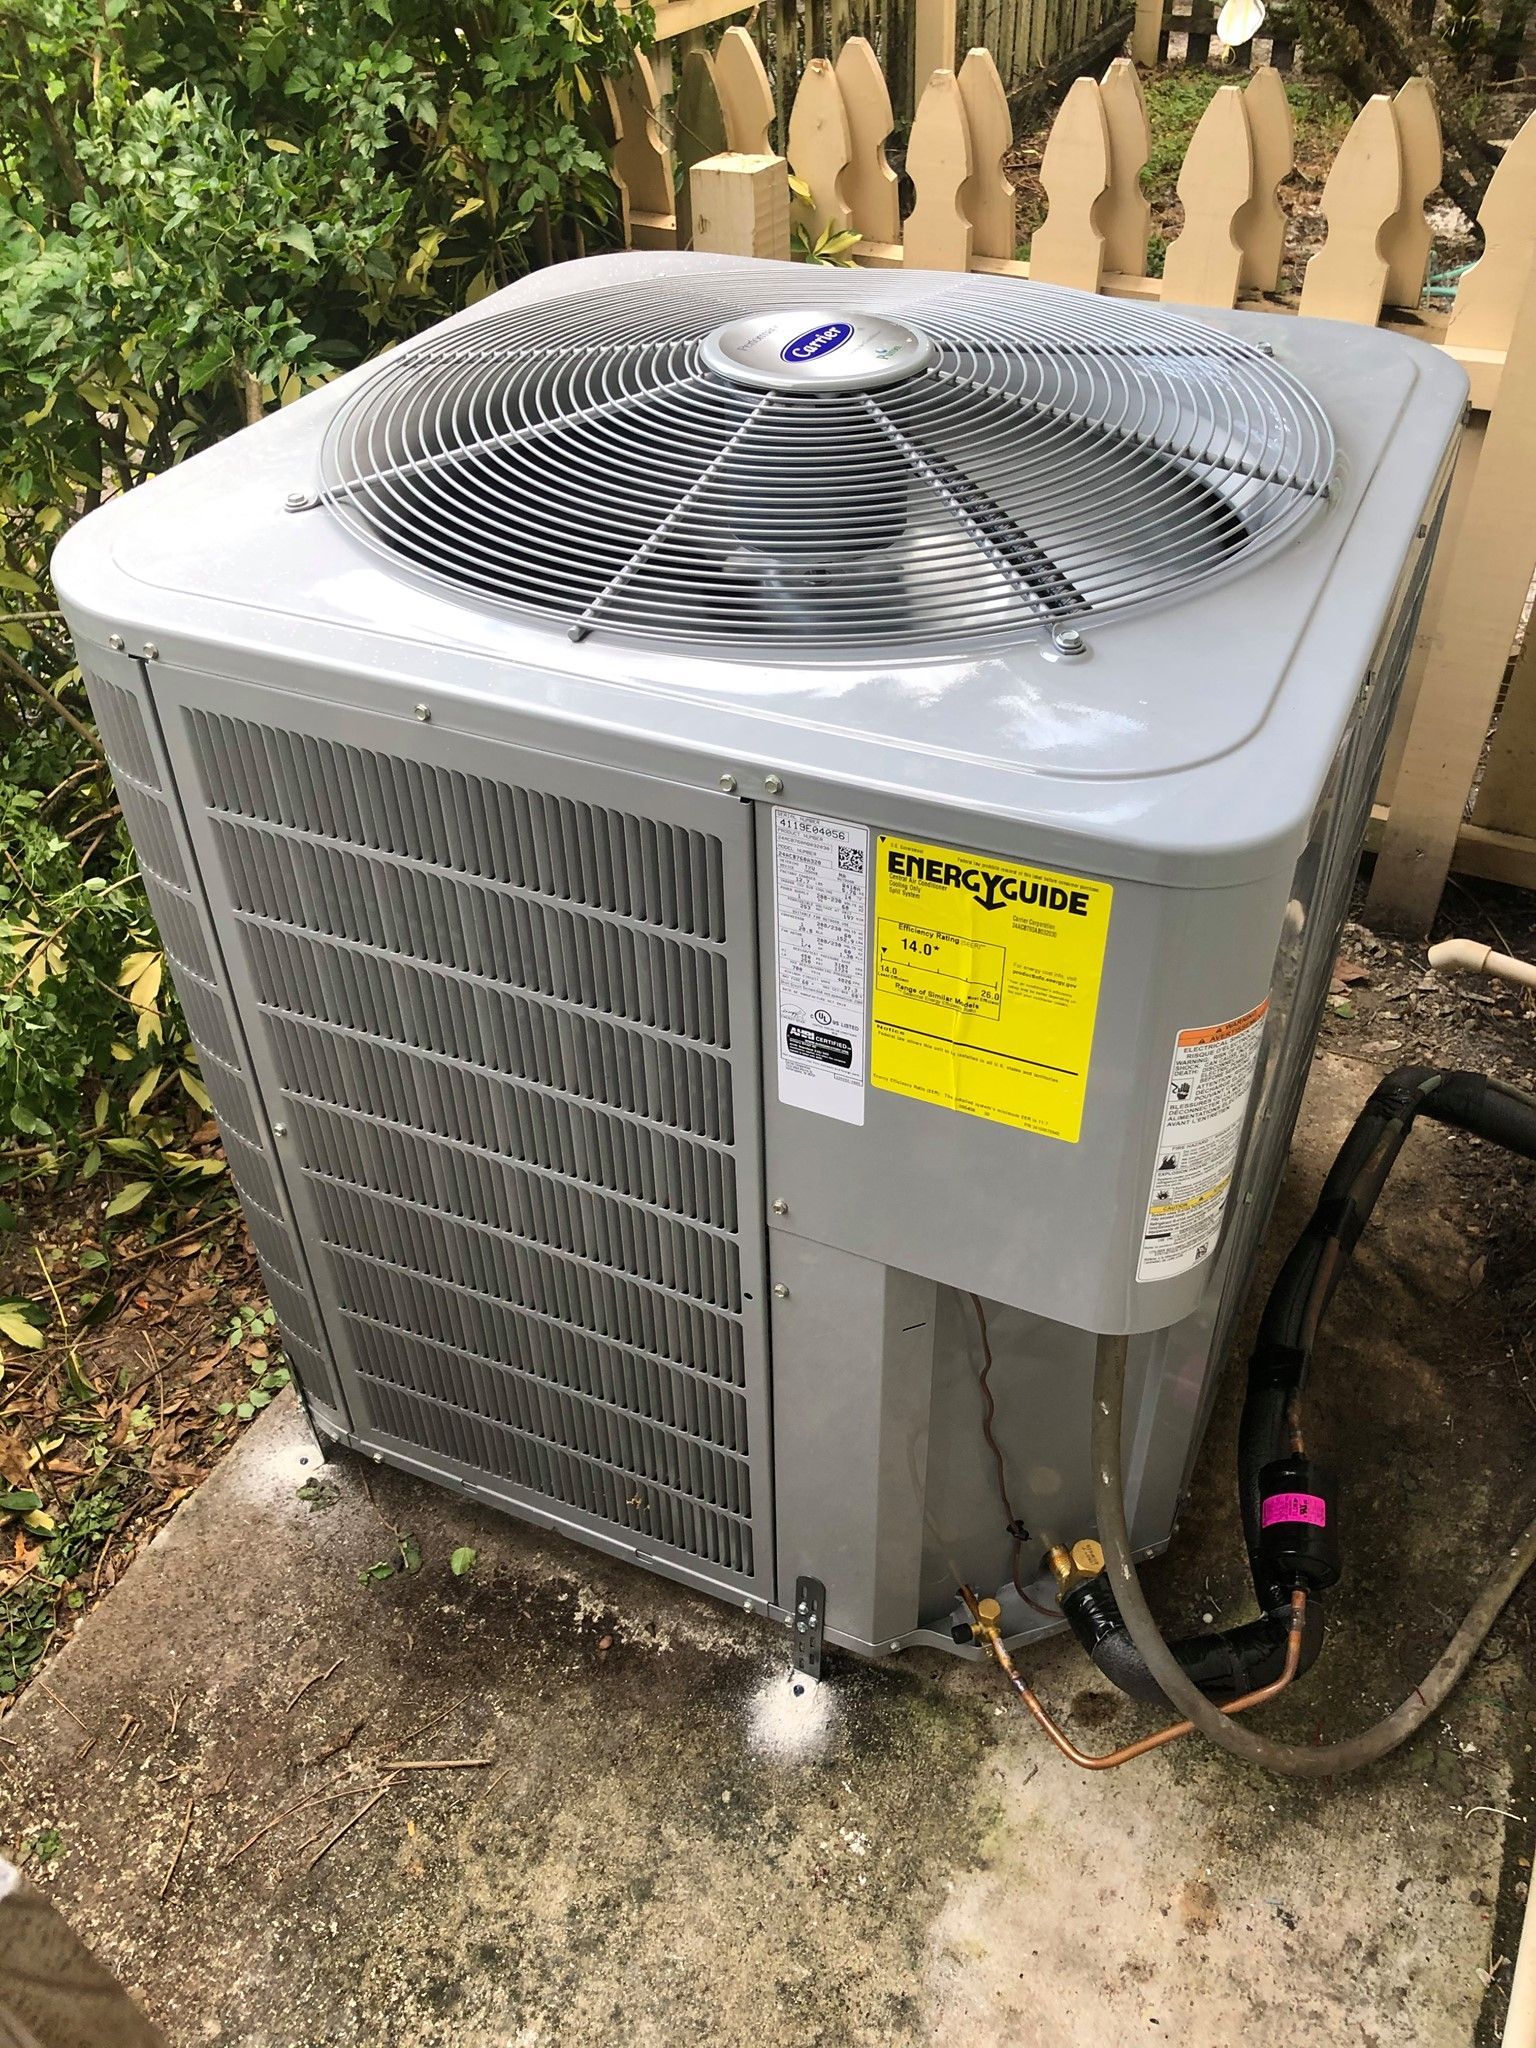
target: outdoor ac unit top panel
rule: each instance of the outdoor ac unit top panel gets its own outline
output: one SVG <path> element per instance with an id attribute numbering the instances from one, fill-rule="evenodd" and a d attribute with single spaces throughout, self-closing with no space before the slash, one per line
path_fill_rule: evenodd
<path id="1" fill-rule="evenodd" d="M 1192 324 L 1051 288 L 977 278 L 817 271 L 720 258 L 628 255 L 563 265 L 527 280 L 116 502 L 61 545 L 55 575 L 77 632 L 154 643 L 165 660 L 406 717 L 419 696 L 463 730 L 634 767 L 693 784 L 772 771 L 813 807 L 851 789 L 899 797 L 915 830 L 962 811 L 997 850 L 1098 861 L 1116 874 L 1193 884 L 1271 876 L 1294 851 L 1346 721 L 1466 395 L 1462 372 L 1436 352 L 1370 329 L 1220 312 Z M 826 306 L 822 335 L 886 328 L 942 349 L 913 382 L 842 391 L 837 353 L 807 367 L 829 383 L 811 411 L 707 355 L 762 317 Z M 499 455 L 530 438 L 554 456 L 508 474 Z M 442 506 L 401 481 L 445 472 L 458 494 Z M 1051 635 L 1079 627 L 1087 652 L 1063 655 Z M 1014 444 L 1042 467 L 1017 485 Z"/>

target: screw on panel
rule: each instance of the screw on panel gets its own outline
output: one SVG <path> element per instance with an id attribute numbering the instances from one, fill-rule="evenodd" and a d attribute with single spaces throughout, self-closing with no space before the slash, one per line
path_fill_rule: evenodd
<path id="1" fill-rule="evenodd" d="M 305 491 L 296 489 L 287 493 L 284 502 L 285 511 L 296 512 L 311 508 L 316 502 L 315 496 Z"/>
<path id="2" fill-rule="evenodd" d="M 790 1291 L 787 1285 L 781 1282 L 774 1285 L 773 1294 L 777 1299 L 784 1300 L 789 1298 Z"/>
<path id="3" fill-rule="evenodd" d="M 781 1217 L 787 1215 L 789 1211 L 789 1204 L 784 1198 L 775 1198 L 770 1205 L 773 1214 Z"/>
<path id="4" fill-rule="evenodd" d="M 142 649 L 142 658 L 148 661 L 158 660 L 160 651 L 156 643 L 150 642 L 145 642 Z"/>
<path id="5" fill-rule="evenodd" d="M 274 1122 L 271 1127 L 273 1136 L 277 1138 L 284 1138 L 287 1134 L 288 1128 L 285 1122 Z"/>
<path id="6" fill-rule="evenodd" d="M 718 786 L 723 793 L 730 794 L 735 792 L 737 788 L 737 778 L 731 773 L 722 773 L 718 779 Z"/>
<path id="7" fill-rule="evenodd" d="M 432 715 L 430 707 L 424 703 L 417 703 L 414 708 L 415 718 L 420 722 L 430 722 Z"/>
<path id="8" fill-rule="evenodd" d="M 771 796 L 775 796 L 783 792 L 784 786 L 783 778 L 778 775 L 771 773 L 764 777 L 764 791 Z"/>
<path id="9" fill-rule="evenodd" d="M 1054 629 L 1052 636 L 1053 642 L 1058 652 L 1065 655 L 1082 655 L 1086 650 L 1085 641 L 1080 630 L 1070 626 L 1064 626 Z"/>
<path id="10" fill-rule="evenodd" d="M 110 650 L 121 652 L 125 647 L 124 636 L 116 632 L 109 634 L 107 643 Z"/>

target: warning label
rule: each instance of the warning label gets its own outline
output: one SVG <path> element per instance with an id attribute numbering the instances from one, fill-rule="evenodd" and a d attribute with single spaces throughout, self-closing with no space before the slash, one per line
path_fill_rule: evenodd
<path id="1" fill-rule="evenodd" d="M 873 1086 L 1075 1144 L 1079 1136 L 1112 898 L 1110 884 L 950 849 L 881 837 L 877 856 L 871 1080 Z"/>
<path id="2" fill-rule="evenodd" d="M 1183 1030 L 1177 1035 L 1137 1271 L 1140 1282 L 1172 1277 L 1195 1268 L 1215 1251 L 1262 1041 L 1268 1001 L 1240 1017 L 1220 1025 Z"/>
<path id="3" fill-rule="evenodd" d="M 868 907 L 868 830 L 860 825 L 778 808 L 773 813 L 779 1101 L 853 1124 L 863 1124 Z"/>

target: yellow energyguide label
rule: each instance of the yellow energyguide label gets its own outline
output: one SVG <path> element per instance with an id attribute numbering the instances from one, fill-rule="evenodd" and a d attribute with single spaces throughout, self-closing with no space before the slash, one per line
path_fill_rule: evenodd
<path id="1" fill-rule="evenodd" d="M 871 1083 L 879 1088 L 1075 1144 L 1080 1131 L 1113 892 L 1111 884 L 954 849 L 881 836 L 876 867 Z"/>

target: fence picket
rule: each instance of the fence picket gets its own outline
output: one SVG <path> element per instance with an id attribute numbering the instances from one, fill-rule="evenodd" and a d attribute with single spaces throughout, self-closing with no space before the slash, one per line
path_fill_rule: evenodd
<path id="1" fill-rule="evenodd" d="M 1451 311 L 1446 336 L 1446 346 L 1495 351 L 1505 350 L 1536 254 L 1536 116 L 1528 116 L 1494 173 L 1477 217 L 1484 234 L 1484 254 L 1462 279 Z"/>
<path id="2" fill-rule="evenodd" d="M 715 80 L 724 114 L 728 146 L 732 153 L 751 155 L 773 154 L 772 131 L 776 112 L 773 91 L 756 44 L 747 30 L 737 25 L 725 31 L 715 52 Z"/>
<path id="3" fill-rule="evenodd" d="M 1101 90 L 1096 81 L 1083 76 L 1074 82 L 1056 117 L 1041 161 L 1040 180 L 1050 202 L 1046 219 L 1031 241 L 1030 276 L 1036 280 L 1097 292 L 1103 275 L 1105 239 L 1094 212 L 1110 180 L 1110 137 Z"/>
<path id="4" fill-rule="evenodd" d="M 852 154 L 849 121 L 833 67 L 825 57 L 808 62 L 790 115 L 788 157 L 794 175 L 810 187 L 811 201 L 794 201 L 792 212 L 814 236 L 827 227 L 846 229 L 850 224 L 850 210 L 841 181 Z"/>
<path id="5" fill-rule="evenodd" d="M 683 59 L 681 81 L 674 108 L 673 122 L 677 175 L 675 204 L 677 247 L 692 248 L 691 188 L 690 175 L 695 163 L 727 151 L 725 118 L 715 81 L 713 59 L 703 47 L 688 50 Z"/>
<path id="6" fill-rule="evenodd" d="M 1294 164 L 1294 120 L 1282 77 L 1272 64 L 1256 69 L 1243 92 L 1253 150 L 1253 193 L 1238 213 L 1233 229 L 1243 253 L 1242 287 L 1261 292 L 1273 292 L 1278 286 L 1284 252 L 1287 219 L 1276 189 L 1290 174 Z"/>
<path id="7" fill-rule="evenodd" d="M 1425 203 L 1439 185 L 1443 159 L 1441 129 L 1432 83 L 1425 77 L 1413 77 L 1400 89 L 1393 102 L 1403 160 L 1403 183 L 1398 209 L 1385 230 L 1381 245 L 1389 267 L 1383 296 L 1386 304 L 1413 309 L 1419 305 L 1428 269 L 1433 238 L 1425 214 Z"/>
<path id="8" fill-rule="evenodd" d="M 842 188 L 849 206 L 850 224 L 865 240 L 897 245 L 901 236 L 898 180 L 887 160 L 884 145 L 895 124 L 888 86 L 872 45 L 861 35 L 845 41 L 835 64 L 835 78 L 841 94 L 850 133 L 850 159 L 843 175 Z"/>
<path id="9" fill-rule="evenodd" d="M 990 51 L 975 47 L 968 52 L 957 78 L 967 121 L 973 168 L 960 202 L 972 225 L 972 255 L 1012 259 L 1016 250 L 1014 188 L 1002 169 L 1002 158 L 1013 142 L 1013 126 L 1005 89 Z"/>
<path id="10" fill-rule="evenodd" d="M 906 263 L 913 268 L 948 271 L 967 271 L 972 255 L 972 225 L 960 207 L 961 191 L 973 172 L 968 124 L 957 78 L 950 70 L 935 71 L 920 99 L 908 144 L 907 169 L 914 183 L 916 202 L 905 224 L 904 245 Z"/>
<path id="11" fill-rule="evenodd" d="M 627 197 L 630 245 L 638 249 L 661 249 L 676 246 L 672 157 L 659 138 L 659 97 L 654 73 L 645 53 L 635 50 L 628 69 L 612 80 L 618 131 L 612 159 L 616 180 Z"/>
<path id="12" fill-rule="evenodd" d="M 1379 320 L 1389 268 L 1381 240 L 1400 208 L 1403 186 L 1402 150 L 1392 100 L 1377 94 L 1363 107 L 1340 148 L 1324 188 L 1321 209 L 1328 226 L 1324 246 L 1307 264 L 1299 310 L 1301 314 L 1371 324 Z"/>
<path id="13" fill-rule="evenodd" d="M 1254 155 L 1243 91 L 1235 86 L 1223 86 L 1213 95 L 1189 144 L 1176 187 L 1184 207 L 1184 228 L 1167 249 L 1163 281 L 1165 296 L 1173 301 L 1220 307 L 1235 305 L 1245 255 L 1234 233 L 1236 218 L 1253 194 Z"/>
<path id="14" fill-rule="evenodd" d="M 1118 57 L 1109 65 L 1100 88 L 1110 141 L 1110 183 L 1098 204 L 1096 220 L 1104 235 L 1104 271 L 1145 277 L 1151 210 L 1141 184 L 1141 173 L 1150 155 L 1151 139 L 1144 94 L 1134 62 Z"/>

